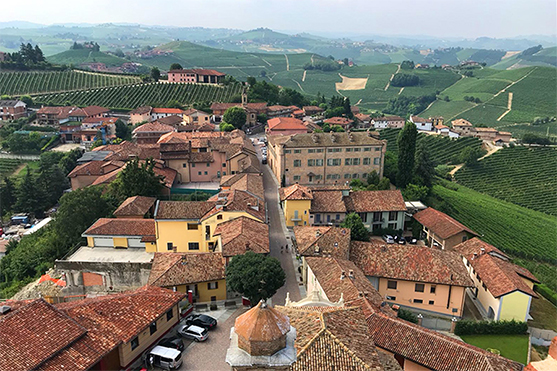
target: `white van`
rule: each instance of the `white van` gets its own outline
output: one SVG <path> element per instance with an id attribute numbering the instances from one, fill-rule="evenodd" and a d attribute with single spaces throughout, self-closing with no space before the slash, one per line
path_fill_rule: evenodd
<path id="1" fill-rule="evenodd" d="M 154 366 L 168 370 L 174 370 L 179 368 L 182 364 L 182 353 L 176 349 L 168 348 L 160 346 L 155 346 L 147 355 L 147 362 Z"/>

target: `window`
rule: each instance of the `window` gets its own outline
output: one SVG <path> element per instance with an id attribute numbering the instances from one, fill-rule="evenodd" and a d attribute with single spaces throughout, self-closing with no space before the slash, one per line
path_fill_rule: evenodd
<path id="1" fill-rule="evenodd" d="M 199 170 L 198 175 L 202 175 L 202 172 L 200 171 Z"/>
<path id="2" fill-rule="evenodd" d="M 226 163 L 222 163 L 222 166 L 223 168 L 226 167 Z"/>
<path id="3" fill-rule="evenodd" d="M 206 171 L 205 170 L 204 175 L 208 175 L 208 172 Z"/>
<path id="4" fill-rule="evenodd" d="M 294 167 L 301 167 L 301 160 L 294 160 L 293 163 Z"/>
<path id="5" fill-rule="evenodd" d="M 211 290 L 218 289 L 218 282 L 209 282 L 207 285 L 208 290 Z"/>
<path id="6" fill-rule="evenodd" d="M 386 300 L 395 301 L 396 301 L 396 297 L 394 296 L 388 296 L 387 294 L 386 299 Z"/>
<path id="7" fill-rule="evenodd" d="M 412 301 L 416 304 L 423 304 L 423 300 L 421 299 L 415 299 Z"/>
<path id="8" fill-rule="evenodd" d="M 458 309 L 456 308 L 452 308 L 452 313 L 457 313 L 458 311 Z"/>
<path id="9" fill-rule="evenodd" d="M 290 154 L 291 152 L 291 150 L 285 150 L 284 153 L 286 154 Z"/>
<path id="10" fill-rule="evenodd" d="M 192 162 L 191 167 L 195 167 L 195 163 L 193 163 Z"/>
<path id="11" fill-rule="evenodd" d="M 380 151 L 381 149 L 381 147 L 375 147 L 375 151 Z"/>
<path id="12" fill-rule="evenodd" d="M 393 230 L 397 229 L 397 224 L 395 223 L 388 223 L 388 227 L 389 229 L 393 229 Z"/>
<path id="13" fill-rule="evenodd" d="M 328 159 L 327 161 L 327 165 L 330 166 L 340 166 L 341 164 L 341 159 Z"/>
<path id="14" fill-rule="evenodd" d="M 131 340 L 131 349 L 132 351 L 138 347 L 139 345 L 139 340 L 137 336 Z"/>
<path id="15" fill-rule="evenodd" d="M 371 163 L 371 158 L 364 158 L 363 161 L 363 165 L 370 165 Z"/>
<path id="16" fill-rule="evenodd" d="M 150 325 L 150 335 L 152 335 L 157 332 L 157 325 L 156 321 L 154 322 Z"/>
<path id="17" fill-rule="evenodd" d="M 346 148 L 346 152 L 352 152 L 353 150 L 353 148 Z"/>
<path id="18" fill-rule="evenodd" d="M 188 249 L 191 250 L 199 250 L 199 243 L 197 242 L 189 242 L 188 245 Z"/>
<path id="19" fill-rule="evenodd" d="M 308 153 L 315 153 L 315 149 L 308 149 Z"/>
<path id="20" fill-rule="evenodd" d="M 390 279 L 387 283 L 387 288 L 390 289 L 397 289 L 397 281 L 390 281 Z"/>
<path id="21" fill-rule="evenodd" d="M 346 158 L 345 161 L 345 165 L 347 166 L 352 165 L 352 159 L 350 158 Z"/>
<path id="22" fill-rule="evenodd" d="M 371 151 L 371 147 L 366 147 L 365 146 L 364 151 L 367 152 Z"/>
<path id="23" fill-rule="evenodd" d="M 166 312 L 166 317 L 167 321 L 170 321 L 173 317 L 173 309 L 170 309 L 170 310 Z"/>
<path id="24" fill-rule="evenodd" d="M 206 166 L 209 167 L 210 167 L 210 163 L 206 163 Z"/>
<path id="25" fill-rule="evenodd" d="M 218 214 L 220 215 L 217 215 L 217 220 L 222 220 L 223 219 L 223 215 L 222 214 Z"/>
<path id="26" fill-rule="evenodd" d="M 377 157 L 375 158 L 374 159 L 374 165 L 380 165 L 381 162 L 381 158 Z"/>
<path id="27" fill-rule="evenodd" d="M 389 221 L 395 221 L 397 220 L 397 216 L 398 212 L 396 211 L 390 211 L 389 214 Z"/>
<path id="28" fill-rule="evenodd" d="M 429 300 L 428 304 L 430 305 L 434 305 L 434 301 L 433 300 Z"/>
<path id="29" fill-rule="evenodd" d="M 308 159 L 308 166 L 323 166 L 323 159 Z"/>
<path id="30" fill-rule="evenodd" d="M 415 292 L 424 292 L 425 286 L 424 284 L 416 283 L 415 286 Z"/>
<path id="31" fill-rule="evenodd" d="M 367 173 L 363 173 L 362 176 L 362 178 L 365 178 L 363 179 L 367 178 L 368 173 L 367 175 Z"/>
<path id="32" fill-rule="evenodd" d="M 462 238 L 462 242 L 464 242 L 469 238 L 467 236 L 463 236 Z"/>
<path id="33" fill-rule="evenodd" d="M 352 178 L 354 179 L 359 178 L 359 174 L 358 173 L 354 173 L 353 175 L 352 173 Z"/>
<path id="34" fill-rule="evenodd" d="M 430 288 L 430 293 L 435 294 L 436 292 L 436 286 L 434 285 L 433 284 Z"/>
<path id="35" fill-rule="evenodd" d="M 315 175 L 315 179 L 317 180 L 321 180 L 322 179 L 322 175 Z"/>
<path id="36" fill-rule="evenodd" d="M 198 230 L 198 224 L 190 223 L 187 224 L 187 229 L 190 230 Z"/>
<path id="37" fill-rule="evenodd" d="M 323 149 L 316 149 L 316 153 L 323 153 Z"/>
<path id="38" fill-rule="evenodd" d="M 173 243 L 171 242 L 167 242 L 167 250 L 173 250 Z"/>
<path id="39" fill-rule="evenodd" d="M 296 181 L 300 181 L 301 177 L 297 175 L 295 175 L 294 177 L 293 175 L 293 180 Z"/>
<path id="40" fill-rule="evenodd" d="M 295 155 L 296 154 L 300 154 L 301 152 L 301 150 L 297 149 L 298 150 L 294 150 Z"/>
<path id="41" fill-rule="evenodd" d="M 382 217 L 382 213 L 380 212 L 374 212 L 373 217 L 373 222 L 381 222 Z"/>
<path id="42" fill-rule="evenodd" d="M 182 166 L 183 168 L 187 168 L 187 163 L 183 163 Z"/>
<path id="43" fill-rule="evenodd" d="M 470 264 L 470 261 L 467 260 L 466 263 L 466 264 L 469 268 Z"/>
<path id="44" fill-rule="evenodd" d="M 357 214 L 359 215 L 363 223 L 367 223 L 367 217 L 368 213 L 361 213 Z"/>
<path id="45" fill-rule="evenodd" d="M 355 165 L 360 165 L 360 160 L 359 158 L 355 158 L 353 159 L 352 160 L 352 164 Z"/>
<path id="46" fill-rule="evenodd" d="M 485 283 L 482 283 L 482 287 L 483 287 L 485 291 L 487 291 L 487 287 Z"/>
<path id="47" fill-rule="evenodd" d="M 344 174 L 344 179 L 350 179 L 351 178 L 351 174 Z"/>
<path id="48" fill-rule="evenodd" d="M 335 217 L 336 220 L 339 220 L 340 218 L 340 214 L 336 214 Z"/>

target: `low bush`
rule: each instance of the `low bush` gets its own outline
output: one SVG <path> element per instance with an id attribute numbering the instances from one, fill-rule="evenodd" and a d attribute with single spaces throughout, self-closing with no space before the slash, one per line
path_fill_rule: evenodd
<path id="1" fill-rule="evenodd" d="M 521 335 L 526 334 L 528 327 L 526 322 L 519 322 L 514 320 L 506 321 L 507 320 L 499 321 L 481 321 L 461 320 L 456 323 L 455 331 L 455 335 Z"/>
<path id="2" fill-rule="evenodd" d="M 418 322 L 418 317 L 412 312 L 408 310 L 402 309 L 404 308 L 399 308 L 397 316 L 400 318 L 410 322 L 413 323 L 417 324 Z"/>

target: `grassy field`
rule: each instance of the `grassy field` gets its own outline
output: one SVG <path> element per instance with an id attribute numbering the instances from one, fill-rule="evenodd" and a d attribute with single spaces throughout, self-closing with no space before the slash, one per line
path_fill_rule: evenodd
<path id="1" fill-rule="evenodd" d="M 483 349 L 496 349 L 500 351 L 501 356 L 516 361 L 525 365 L 527 363 L 529 338 L 528 335 L 462 335 L 461 338 L 465 342 Z"/>
<path id="2" fill-rule="evenodd" d="M 431 157 L 435 165 L 444 164 L 456 164 L 460 162 L 459 155 L 462 150 L 467 147 L 481 148 L 481 141 L 476 138 L 467 137 L 454 140 L 447 137 L 427 135 L 428 134 L 418 133 L 417 143 L 425 142 Z M 397 143 L 397 139 L 400 129 L 385 129 L 380 131 L 381 139 L 387 139 L 387 150 L 397 154 L 398 152 Z"/>
<path id="3" fill-rule="evenodd" d="M 79 65 L 85 63 L 103 63 L 107 66 L 120 66 L 124 63 L 128 62 L 128 60 L 113 55 L 98 51 L 97 52 L 86 49 L 77 49 L 73 50 L 69 50 L 47 57 L 47 61 L 56 64 L 68 64 Z"/>
<path id="4" fill-rule="evenodd" d="M 171 100 L 175 100 L 182 104 L 190 104 L 198 102 L 229 102 L 232 96 L 241 93 L 241 84 L 235 84 L 224 86 L 219 86 L 204 84 L 153 83 L 149 84 L 142 84 L 64 93 L 43 95 L 35 97 L 35 102 L 50 105 L 62 105 L 68 102 L 72 105 L 84 106 L 89 105 L 98 105 L 110 108 L 125 109 L 133 109 L 143 105 L 163 105 Z"/>
<path id="5" fill-rule="evenodd" d="M 3 158 L 1 159 L 0 160 L 0 178 L 4 179 L 3 178 L 11 175 L 24 161 L 16 159 L 7 159 Z"/>
<path id="6" fill-rule="evenodd" d="M 532 299 L 530 314 L 533 320 L 528 321 L 528 325 L 533 327 L 552 330 L 557 332 L 557 308 L 550 302 L 546 299 L 540 295 L 538 299 Z"/>
<path id="7" fill-rule="evenodd" d="M 61 72 L 0 72 L 0 95 L 4 94 L 17 96 L 21 95 L 78 90 L 131 84 L 141 82 L 141 80 L 138 76 L 126 75 L 118 75 L 94 73 L 86 73 L 74 71 L 65 71 Z"/>
<path id="8" fill-rule="evenodd" d="M 553 148 L 537 148 L 516 147 L 512 148 L 505 148 L 486 158 L 473 167 L 465 167 L 456 172 L 455 177 L 459 183 L 483 193 L 526 207 L 552 215 L 557 216 L 557 180 L 555 173 L 557 166 L 557 150 Z"/>

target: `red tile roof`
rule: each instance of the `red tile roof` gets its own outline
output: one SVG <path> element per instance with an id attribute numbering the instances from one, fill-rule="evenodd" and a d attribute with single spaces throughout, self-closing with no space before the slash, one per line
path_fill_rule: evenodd
<path id="1" fill-rule="evenodd" d="M 223 177 L 221 180 L 221 187 L 226 187 L 231 190 L 235 190 L 246 191 L 251 194 L 258 197 L 263 201 L 265 200 L 264 194 L 263 177 L 259 174 L 244 173 L 240 173 L 229 176 Z"/>
<path id="2" fill-rule="evenodd" d="M 146 114 L 150 114 L 152 107 L 148 106 L 141 106 L 143 107 L 139 107 L 129 112 L 130 115 L 137 114 L 141 115 Z"/>
<path id="3" fill-rule="evenodd" d="M 213 233 L 213 236 L 221 236 L 222 246 L 222 256 L 229 257 L 243 254 L 249 251 L 262 254 L 266 254 L 270 252 L 269 245 L 269 229 L 267 224 L 261 222 L 245 216 L 240 217 L 218 224 Z"/>
<path id="4" fill-rule="evenodd" d="M 183 114 L 184 111 L 182 109 L 176 108 L 152 108 L 151 113 L 170 114 Z"/>
<path id="5" fill-rule="evenodd" d="M 345 117 L 334 117 L 324 120 L 324 123 L 331 124 L 329 125 L 334 125 L 347 126 L 353 123 L 354 121 Z"/>
<path id="6" fill-rule="evenodd" d="M 346 213 L 347 210 L 345 201 L 341 190 L 321 190 L 313 189 L 313 199 L 311 203 L 311 213 Z"/>
<path id="7" fill-rule="evenodd" d="M 352 241 L 349 258 L 368 276 L 397 279 L 416 282 L 422 282 L 469 287 L 475 286 L 459 254 L 427 247 L 407 245 L 387 245 L 382 241 L 373 239 L 369 242 Z"/>
<path id="8" fill-rule="evenodd" d="M 283 187 L 279 189 L 279 195 L 281 201 L 290 200 L 312 200 L 313 198 L 312 191 L 307 187 L 297 184 L 295 184 L 288 187 Z"/>
<path id="9" fill-rule="evenodd" d="M 128 197 L 112 214 L 119 217 L 132 216 L 136 216 L 143 217 L 152 207 L 156 201 L 156 198 L 152 197 L 140 196 Z"/>
<path id="10" fill-rule="evenodd" d="M 155 218 L 159 220 L 168 219 L 199 220 L 211 210 L 215 206 L 215 202 L 197 201 L 160 201 L 158 204 L 157 210 Z"/>
<path id="11" fill-rule="evenodd" d="M 301 130 L 306 131 L 307 129 L 301 120 L 295 118 L 289 117 L 277 117 L 271 119 L 267 122 L 269 130 L 273 131 L 290 130 Z"/>
<path id="12" fill-rule="evenodd" d="M 239 190 L 222 191 L 218 194 L 211 197 L 208 201 L 215 202 L 215 207 L 202 218 L 205 219 L 222 211 L 232 211 L 245 212 L 255 217 L 261 221 L 265 221 L 266 212 L 265 211 L 265 202 L 260 198 L 245 191 Z"/>
<path id="13" fill-rule="evenodd" d="M 535 276 L 526 269 L 518 266 L 498 256 L 506 256 L 494 247 L 482 241 L 478 238 L 473 238 L 462 243 L 454 247 L 455 251 L 461 253 L 470 263 L 472 267 L 479 276 L 480 280 L 484 283 L 491 294 L 496 298 L 515 291 L 519 291 L 537 298 L 536 294 L 524 281 L 523 277 L 535 283 L 539 283 Z M 475 257 L 474 253 L 478 254 Z M 482 247 L 484 252 L 482 253 Z"/>
<path id="14" fill-rule="evenodd" d="M 346 208 L 349 212 L 365 212 L 388 211 L 406 211 L 406 206 L 400 190 L 383 190 L 381 191 L 361 191 L 351 192 L 348 197 L 345 198 Z"/>
<path id="15" fill-rule="evenodd" d="M 103 113 L 107 113 L 111 111 L 110 110 L 104 107 L 98 106 L 89 106 L 82 108 L 82 109 L 86 116 L 95 116 Z"/>
<path id="16" fill-rule="evenodd" d="M 110 172 L 102 175 L 95 179 L 93 183 L 91 185 L 93 186 L 110 183 L 116 179 L 118 175 L 123 169 L 123 167 L 121 167 Z"/>
<path id="17" fill-rule="evenodd" d="M 350 241 L 350 229 L 326 226 L 321 227 L 305 226 L 295 226 L 294 230 L 297 246 L 298 253 L 303 256 L 331 256 L 343 259 L 349 259 Z"/>
<path id="18" fill-rule="evenodd" d="M 225 278 L 225 266 L 223 257 L 221 253 L 179 253 L 170 252 L 166 253 L 156 253 L 153 262 L 148 282 L 151 285 L 165 287 L 184 285 L 204 282 L 221 280 Z"/>
<path id="19" fill-rule="evenodd" d="M 430 207 L 426 209 L 414 214 L 414 218 L 421 224 L 429 229 L 436 235 L 443 239 L 449 238 L 461 232 L 467 232 L 474 235 L 478 234 L 471 230 L 459 222 L 449 216 L 448 215 Z"/>
<path id="20" fill-rule="evenodd" d="M 141 125 L 133 130 L 133 133 L 166 133 L 170 132 L 175 131 L 175 128 L 169 125 L 162 124 L 157 121 L 152 122 Z"/>
<path id="21" fill-rule="evenodd" d="M 117 218 L 113 219 L 107 218 L 100 218 L 82 234 L 85 236 L 155 236 L 155 222 L 151 219 L 133 219 Z"/>

